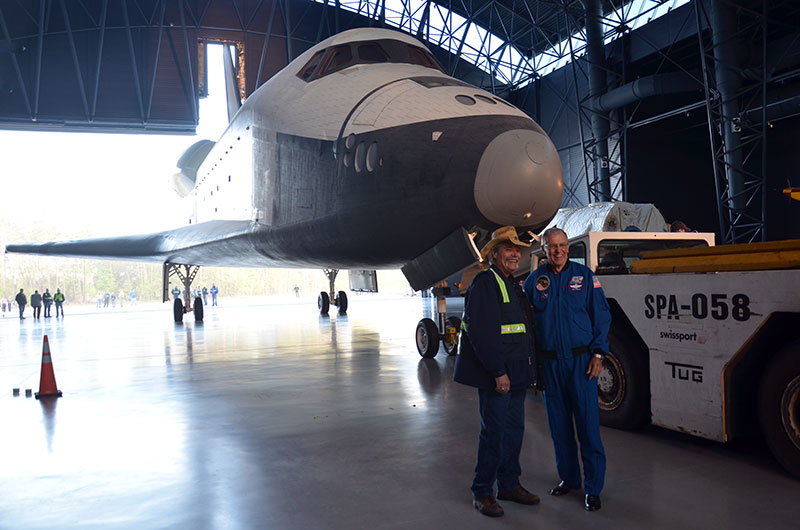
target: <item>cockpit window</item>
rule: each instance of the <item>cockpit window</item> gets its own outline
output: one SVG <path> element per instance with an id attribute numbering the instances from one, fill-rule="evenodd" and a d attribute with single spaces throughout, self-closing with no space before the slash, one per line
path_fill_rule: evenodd
<path id="1" fill-rule="evenodd" d="M 316 69 L 320 62 L 326 50 L 321 50 L 314 54 L 308 62 L 304 66 L 297 75 L 304 81 L 308 81 Z"/>
<path id="2" fill-rule="evenodd" d="M 431 68 L 443 73 L 442 69 L 434 57 L 424 49 L 401 41 L 388 39 L 343 44 L 317 52 L 312 57 L 296 75 L 305 81 L 310 82 L 330 74 L 358 64 L 393 63 L 402 63 L 419 65 L 427 68 Z"/>
<path id="3" fill-rule="evenodd" d="M 387 53 L 382 49 L 380 45 L 374 42 L 358 44 L 357 48 L 359 61 L 361 63 L 377 63 L 388 62 L 389 59 Z"/>
<path id="4" fill-rule="evenodd" d="M 326 57 L 321 71 L 320 76 L 324 76 L 342 69 L 351 65 L 353 56 L 349 45 L 341 45 L 332 48 Z"/>
<path id="5" fill-rule="evenodd" d="M 428 55 L 424 50 L 416 46 L 410 45 L 409 44 L 408 49 L 409 56 L 411 64 L 416 64 L 430 68 L 437 68 L 434 63 L 434 59 Z"/>

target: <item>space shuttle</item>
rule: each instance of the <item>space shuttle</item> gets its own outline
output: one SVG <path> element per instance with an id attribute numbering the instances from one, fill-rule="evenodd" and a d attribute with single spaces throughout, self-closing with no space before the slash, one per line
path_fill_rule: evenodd
<path id="1" fill-rule="evenodd" d="M 251 267 L 289 267 L 368 270 L 401 268 L 414 290 L 426 288 L 481 261 L 469 233 L 511 224 L 523 232 L 544 227 L 560 207 L 563 189 L 562 170 L 557 151 L 545 132 L 528 115 L 496 96 L 447 75 L 423 43 L 401 32 L 364 27 L 339 33 L 310 48 L 255 91 L 241 104 L 219 140 L 195 142 L 180 158 L 174 188 L 194 205 L 187 226 L 151 234 L 41 243 L 8 245 L 7 252 L 164 263 L 165 292 L 171 275 L 178 274 L 187 290 L 198 266 Z M 320 310 L 327 313 L 329 304 L 347 307 L 342 291 L 336 295 L 331 280 L 331 293 L 320 293 Z"/>

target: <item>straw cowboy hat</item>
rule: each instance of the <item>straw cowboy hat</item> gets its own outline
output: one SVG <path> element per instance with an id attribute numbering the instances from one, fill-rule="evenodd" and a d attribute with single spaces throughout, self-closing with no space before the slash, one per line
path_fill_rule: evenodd
<path id="1" fill-rule="evenodd" d="M 520 240 L 514 226 L 505 226 L 493 231 L 491 240 L 483 247 L 480 253 L 481 259 L 485 261 L 495 246 L 502 242 L 507 241 L 519 247 L 530 247 L 531 243 Z"/>

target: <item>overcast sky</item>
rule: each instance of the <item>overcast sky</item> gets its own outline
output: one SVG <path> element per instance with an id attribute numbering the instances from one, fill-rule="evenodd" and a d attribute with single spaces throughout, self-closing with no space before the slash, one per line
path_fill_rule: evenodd
<path id="1" fill-rule="evenodd" d="M 79 230 L 90 224 L 94 236 L 107 236 L 154 232 L 187 224 L 187 204 L 177 196 L 169 184 L 169 177 L 177 171 L 176 164 L 184 149 L 202 138 L 217 140 L 227 124 L 220 46 L 209 46 L 209 97 L 200 102 L 200 125 L 196 136 L 100 134 L 50 132 L 0 131 L 2 158 L 0 216 L 10 219 L 25 220 L 33 219 L 50 220 L 66 230 Z M 11 243 L 14 235 L 0 234 L 0 238 Z"/>

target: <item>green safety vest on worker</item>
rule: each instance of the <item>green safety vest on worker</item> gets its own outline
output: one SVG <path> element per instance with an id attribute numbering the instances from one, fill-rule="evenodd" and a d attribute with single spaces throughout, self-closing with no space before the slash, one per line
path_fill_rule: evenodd
<path id="1" fill-rule="evenodd" d="M 458 351 L 459 355 L 454 372 L 454 378 L 457 382 L 481 388 L 494 388 L 494 377 L 507 373 L 513 378 L 512 385 L 527 385 L 533 382 L 532 361 L 533 357 L 532 336 L 533 330 L 528 323 L 522 303 L 526 303 L 509 279 L 504 278 L 492 267 L 476 276 L 467 295 Z M 473 304 L 481 305 L 497 303 L 499 311 L 499 328 L 496 332 L 488 328 L 486 322 L 470 322 L 470 296 Z M 492 285 L 493 297 L 487 289 L 487 283 Z M 482 351 L 478 352 L 480 342 L 484 345 Z M 480 283 L 479 291 L 472 291 Z"/>
<path id="2" fill-rule="evenodd" d="M 54 295 L 53 299 L 55 303 L 59 304 L 64 302 L 65 301 L 65 297 L 63 293 L 58 292 Z"/>

